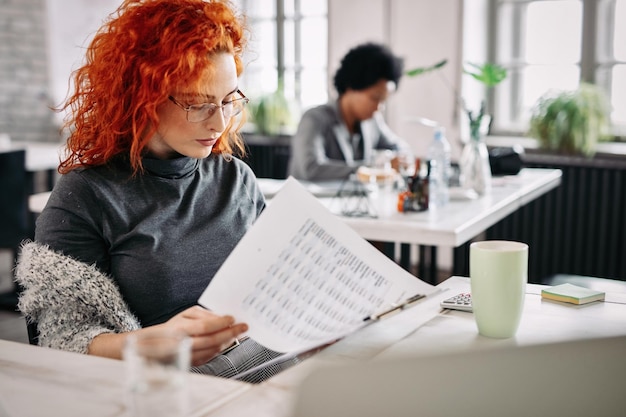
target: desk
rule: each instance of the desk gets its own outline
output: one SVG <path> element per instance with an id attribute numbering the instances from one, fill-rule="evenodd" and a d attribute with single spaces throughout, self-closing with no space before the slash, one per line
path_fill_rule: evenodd
<path id="1" fill-rule="evenodd" d="M 120 361 L 72 353 L 7 341 L 0 341 L 0 415 L 30 417 L 47 416 L 64 417 L 105 416 L 128 416 L 124 395 L 124 363 Z M 190 416 L 210 415 L 211 411 L 253 387 L 249 384 L 237 381 L 203 376 L 192 374 L 189 381 L 191 411 Z"/>
<path id="2" fill-rule="evenodd" d="M 526 346 L 594 338 L 626 335 L 626 293 L 607 293 L 607 302 L 582 306 L 577 306 L 542 300 L 539 294 L 542 286 L 528 283 L 523 315 L 517 335 L 510 339 L 492 339 L 478 335 L 472 313 L 439 310 L 439 301 L 455 293 L 469 291 L 469 279 L 460 277 L 452 277 L 437 286 L 441 292 L 417 306 L 354 334 L 321 352 L 315 356 L 244 393 L 235 401 L 212 413 L 210 417 L 245 416 L 289 416 L 295 391 L 302 380 L 315 368 L 349 362 L 389 359 L 406 356 L 425 357 L 434 354 L 475 351 L 503 346 Z M 446 393 L 450 398 L 454 398 L 454 393 Z"/>
<path id="3" fill-rule="evenodd" d="M 380 218 L 348 217 L 342 216 L 342 219 L 367 240 L 374 241 L 397 242 L 431 246 L 430 271 L 420 270 L 419 277 L 431 283 L 436 283 L 437 264 L 436 259 L 436 246 L 444 246 L 457 247 L 467 242 L 518 209 L 558 186 L 561 182 L 561 171 L 556 169 L 525 168 L 516 176 L 494 177 L 491 194 L 472 200 L 452 200 L 444 207 L 438 210 L 413 213 L 393 213 L 389 216 Z M 340 214 L 337 199 L 323 197 L 319 199 L 335 213 Z M 278 180 L 260 181 L 261 185 L 275 191 Z M 423 265 L 423 259 L 419 259 Z"/>
<path id="4" fill-rule="evenodd" d="M 488 228 L 521 207 L 558 186 L 561 180 L 561 171 L 556 169 L 537 169 L 525 168 L 518 175 L 493 178 L 492 193 L 473 200 L 452 200 L 444 207 L 435 211 L 428 211 L 412 213 L 393 213 L 390 217 L 376 219 L 345 217 L 344 221 L 352 227 L 363 237 L 369 240 L 392 241 L 424 245 L 457 247 L 483 232 Z"/>
<path id="5" fill-rule="evenodd" d="M 32 142 L 26 141 L 22 142 L 16 141 L 12 141 L 9 150 L 25 149 L 26 153 L 25 169 L 32 176 L 37 172 L 46 172 L 46 186 L 49 190 L 53 188 L 55 172 L 60 162 L 60 159 L 64 146 L 63 144 L 52 142 Z M 36 190 L 33 183 L 33 191 Z"/>
<path id="6" fill-rule="evenodd" d="M 580 306 L 542 300 L 539 294 L 542 286 L 529 284 L 519 331 L 514 338 L 501 340 L 479 336 L 471 313 L 440 310 L 439 301 L 455 293 L 469 290 L 469 279 L 453 276 L 437 286 L 441 291 L 402 313 L 363 329 L 299 364 L 258 385 L 249 385 L 241 382 L 204 376 L 191 375 L 190 387 L 192 400 L 193 416 L 220 417 L 252 416 L 273 417 L 289 416 L 294 395 L 301 381 L 316 367 L 349 362 L 392 358 L 404 355 L 427 356 L 433 353 L 469 351 L 500 346 L 529 345 L 621 335 L 626 335 L 626 293 L 607 293 L 606 301 Z M 123 362 L 64 352 L 0 340 L 0 416 L 4 410 L 8 415 L 33 416 L 118 416 L 124 413 L 123 394 Z"/>
<path id="7" fill-rule="evenodd" d="M 26 163 L 25 163 L 27 171 L 33 172 L 51 170 L 56 170 L 60 162 L 60 158 L 63 148 L 63 144 L 52 142 L 12 142 L 11 147 L 12 150 L 21 149 L 26 149 Z"/>

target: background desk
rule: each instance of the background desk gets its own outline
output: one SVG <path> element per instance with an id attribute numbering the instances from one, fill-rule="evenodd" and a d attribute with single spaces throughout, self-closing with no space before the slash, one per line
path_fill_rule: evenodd
<path id="1" fill-rule="evenodd" d="M 26 152 L 25 168 L 33 185 L 31 190 L 29 190 L 29 194 L 39 191 L 35 183 L 35 174 L 41 172 L 45 174 L 45 182 L 44 186 L 45 190 L 51 190 L 53 187 L 57 168 L 59 164 L 63 149 L 63 145 L 59 143 L 50 142 L 12 141 L 9 150 L 15 150 L 24 149 Z"/>
<path id="2" fill-rule="evenodd" d="M 518 175 L 493 178 L 492 193 L 473 200 L 453 200 L 446 206 L 436 211 L 428 211 L 416 213 L 401 213 L 395 212 L 389 216 L 380 218 L 348 217 L 342 216 L 343 220 L 365 239 L 372 241 L 399 242 L 407 244 L 416 244 L 430 247 L 430 269 L 426 269 L 423 257 L 425 250 L 420 255 L 420 269 L 417 276 L 435 285 L 437 270 L 437 246 L 459 247 L 509 215 L 540 196 L 557 187 L 561 181 L 561 171 L 557 169 L 529 169 L 523 169 Z M 340 205 L 337 198 L 324 197 L 319 199 L 332 211 L 340 216 Z M 262 186 L 275 191 L 280 181 L 259 179 Z M 408 267 L 405 262 L 403 266 Z"/>

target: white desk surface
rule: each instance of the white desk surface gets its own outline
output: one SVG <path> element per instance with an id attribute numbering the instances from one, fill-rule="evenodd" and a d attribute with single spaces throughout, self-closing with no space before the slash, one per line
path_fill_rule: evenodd
<path id="1" fill-rule="evenodd" d="M 452 200 L 440 210 L 411 213 L 402 213 L 394 212 L 390 217 L 374 219 L 344 217 L 344 221 L 351 226 L 365 239 L 379 241 L 389 241 L 436 246 L 458 247 L 481 233 L 521 207 L 558 186 L 561 182 L 561 171 L 557 169 L 545 169 L 525 168 L 518 175 L 494 178 L 491 193 L 473 200 Z"/>
<path id="2" fill-rule="evenodd" d="M 121 361 L 78 354 L 6 341 L 0 341 L 0 416 L 32 417 L 47 416 L 55 417 L 114 416 L 129 416 L 124 394 L 124 363 Z M 253 387 L 249 384 L 237 381 L 191 374 L 189 380 L 191 411 L 190 416 L 210 415 L 211 411 Z"/>
<path id="3" fill-rule="evenodd" d="M 28 200 L 28 204 L 30 212 L 38 214 L 42 212 L 46 205 L 52 192 L 48 191 L 46 192 L 42 192 L 30 195 Z"/>
<path id="4" fill-rule="evenodd" d="M 263 383 L 211 414 L 211 416 L 244 416 L 254 412 L 258 416 L 289 416 L 298 384 L 315 368 L 321 366 L 331 366 L 335 363 L 350 361 L 384 360 L 389 358 L 424 356 L 443 353 L 495 348 L 500 346 L 533 345 L 611 336 L 626 335 L 626 293 L 607 294 L 607 301 L 579 306 L 540 299 L 540 289 L 545 286 L 528 284 L 523 315 L 518 332 L 515 337 L 508 339 L 492 339 L 479 335 L 471 313 L 439 309 L 440 300 L 460 292 L 468 292 L 470 288 L 469 279 L 460 277 L 452 277 L 437 286 L 443 290 L 414 307 L 388 319 L 366 328 L 328 348 L 317 355 Z"/>
<path id="5" fill-rule="evenodd" d="M 517 336 L 510 339 L 492 339 L 479 336 L 471 313 L 441 310 L 438 304 L 442 299 L 456 293 L 470 290 L 468 278 L 453 277 L 438 285 L 441 291 L 413 307 L 387 319 L 365 328 L 290 369 L 259 385 L 249 385 L 241 382 L 204 376 L 192 375 L 190 383 L 192 399 L 193 416 L 242 416 L 274 417 L 289 416 L 297 387 L 313 368 L 341 362 L 376 360 L 436 353 L 495 348 L 500 346 L 540 344 L 626 334 L 626 293 L 608 293 L 606 301 L 579 306 L 540 299 L 540 285 L 528 284 L 523 316 Z M 0 415 L 39 416 L 121 416 L 125 411 L 123 392 L 124 372 L 123 362 L 58 351 L 0 340 Z"/>
<path id="6" fill-rule="evenodd" d="M 64 145 L 60 143 L 48 142 L 13 141 L 11 144 L 11 150 L 26 149 L 26 159 L 25 163 L 27 171 L 34 172 L 41 171 L 56 170 L 60 162 L 60 157 L 64 148 Z"/>
<path id="7" fill-rule="evenodd" d="M 562 171 L 554 169 L 524 168 L 515 176 L 494 177 L 491 193 L 473 200 L 452 200 L 443 209 L 409 213 L 400 213 L 395 211 L 387 217 L 372 218 L 340 216 L 343 220 L 357 231 L 366 240 L 396 242 L 434 246 L 443 246 L 458 247 L 481 233 L 510 214 L 561 184 Z M 328 197 L 328 189 L 319 186 L 323 193 L 319 198 L 321 202 L 339 215 L 340 205 L 337 198 Z M 268 191 L 271 195 L 279 189 L 283 181 L 270 179 L 259 179 L 262 189 Z"/>

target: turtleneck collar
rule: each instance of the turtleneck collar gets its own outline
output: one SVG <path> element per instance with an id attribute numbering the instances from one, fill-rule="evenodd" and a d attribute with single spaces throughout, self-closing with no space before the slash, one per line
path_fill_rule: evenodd
<path id="1" fill-rule="evenodd" d="M 199 159 L 182 156 L 178 158 L 165 160 L 153 158 L 149 156 L 145 156 L 143 159 L 143 165 L 146 171 L 152 175 L 169 179 L 177 179 L 186 177 L 196 171 L 200 163 Z"/>

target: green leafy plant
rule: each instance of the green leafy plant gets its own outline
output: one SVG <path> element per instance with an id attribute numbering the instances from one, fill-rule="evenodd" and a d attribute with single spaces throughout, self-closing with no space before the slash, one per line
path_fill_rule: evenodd
<path id="1" fill-rule="evenodd" d="M 529 135 L 539 140 L 543 148 L 569 154 L 579 154 L 590 156 L 594 154 L 599 141 L 608 140 L 610 136 L 610 104 L 605 92 L 593 84 L 581 83 L 578 89 L 573 91 L 548 92 L 539 99 L 533 109 L 530 121 Z"/>
<path id="2" fill-rule="evenodd" d="M 285 129 L 292 122 L 291 115 L 291 110 L 288 102 L 284 95 L 284 91 L 281 82 L 274 93 L 267 94 L 255 100 L 251 100 L 251 112 L 252 120 L 256 127 L 258 133 L 264 135 L 275 135 L 283 133 Z"/>
<path id="3" fill-rule="evenodd" d="M 466 63 L 463 68 L 463 72 L 484 85 L 488 89 L 493 88 L 507 77 L 507 70 L 498 64 L 490 63 L 479 64 L 473 63 Z M 468 117 L 470 124 L 470 136 L 475 139 L 479 138 L 480 130 L 485 114 L 485 101 L 482 100 L 479 110 L 475 112 L 469 109 L 464 100 L 456 90 L 453 90 L 455 96 L 464 112 Z M 413 68 L 405 72 L 406 76 L 413 77 L 439 69 L 443 67 L 447 64 L 447 60 L 443 60 L 430 66 Z M 451 86 L 445 79 L 447 87 Z"/>
<path id="4" fill-rule="evenodd" d="M 504 68 L 496 64 L 490 63 L 486 63 L 481 65 L 470 63 L 468 63 L 464 69 L 464 73 L 468 74 L 478 81 L 485 85 L 486 88 L 489 89 L 494 87 L 506 78 L 508 72 Z M 475 113 L 470 110 L 463 103 L 464 110 L 468 117 L 470 125 L 470 137 L 477 140 L 480 136 L 480 130 L 485 114 L 485 101 L 481 99 L 481 104 L 478 113 Z"/>
<path id="5" fill-rule="evenodd" d="M 424 67 L 420 67 L 414 68 L 405 72 L 407 76 L 413 77 L 429 72 L 436 70 L 440 68 L 441 68 L 447 64 L 447 59 L 445 59 L 441 61 L 430 66 Z"/>

